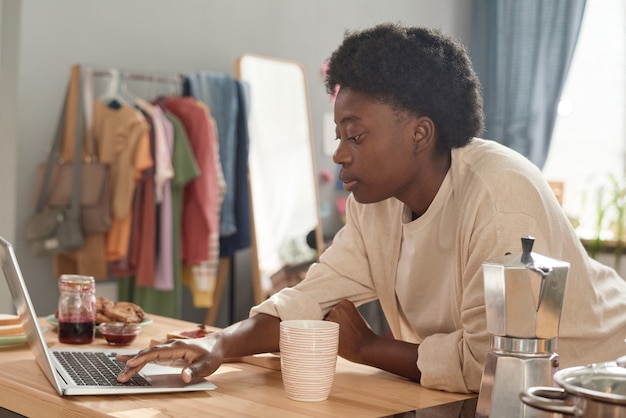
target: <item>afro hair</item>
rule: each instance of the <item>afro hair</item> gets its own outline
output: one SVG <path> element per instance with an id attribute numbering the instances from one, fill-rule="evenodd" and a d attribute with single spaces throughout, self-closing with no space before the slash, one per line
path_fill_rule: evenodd
<path id="1" fill-rule="evenodd" d="M 385 23 L 362 31 L 347 32 L 343 42 L 329 59 L 325 82 L 327 92 L 333 95 L 337 86 L 360 92 L 378 101 L 419 116 L 426 116 L 432 119 L 438 132 L 438 144 L 441 150 L 464 146 L 483 131 L 484 117 L 480 83 L 474 71 L 466 50 L 461 43 L 436 30 L 416 27 L 404 27 L 399 24 Z"/>

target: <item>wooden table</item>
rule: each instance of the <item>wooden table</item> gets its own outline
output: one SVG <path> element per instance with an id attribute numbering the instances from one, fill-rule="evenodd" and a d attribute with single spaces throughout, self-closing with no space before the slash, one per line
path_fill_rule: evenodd
<path id="1" fill-rule="evenodd" d="M 285 395 L 279 371 L 247 363 L 225 363 L 209 379 L 219 387 L 213 391 L 170 394 L 88 396 L 60 397 L 37 366 L 33 356 L 26 345 L 15 347 L 0 347 L 0 407 L 30 417 L 90 417 L 194 417 L 198 416 L 257 417 L 281 416 L 298 417 L 380 417 L 465 399 L 472 395 L 455 394 L 427 389 L 407 380 L 371 367 L 356 364 L 338 358 L 336 377 L 330 397 L 327 401 L 310 403 L 289 400 Z M 133 344 L 134 348 L 146 347 L 153 339 L 162 339 L 170 332 L 194 329 L 196 324 L 149 314 L 154 321 L 143 328 L 143 332 Z M 46 332 L 46 340 L 50 346 L 61 346 L 53 329 Z M 89 346 L 106 347 L 106 343 L 102 338 L 98 338 Z M 45 319 L 41 317 L 40 322 L 50 328 Z"/>

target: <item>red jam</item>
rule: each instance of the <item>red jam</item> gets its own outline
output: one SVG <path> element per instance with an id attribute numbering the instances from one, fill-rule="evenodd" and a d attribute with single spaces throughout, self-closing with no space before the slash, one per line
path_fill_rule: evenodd
<path id="1" fill-rule="evenodd" d="M 92 342 L 94 337 L 95 327 L 93 322 L 71 322 L 59 321 L 59 325 L 58 338 L 61 343 L 72 344 L 87 344 Z"/>
<path id="2" fill-rule="evenodd" d="M 99 328 L 101 333 L 108 343 L 114 345 L 127 345 L 131 343 L 136 337 L 139 333 L 141 329 L 136 326 L 129 325 L 115 326 L 106 325 Z"/>
<path id="3" fill-rule="evenodd" d="M 112 344 L 119 345 L 127 345 L 131 343 L 135 338 L 136 336 L 133 334 L 104 334 L 104 336 L 107 341 Z"/>

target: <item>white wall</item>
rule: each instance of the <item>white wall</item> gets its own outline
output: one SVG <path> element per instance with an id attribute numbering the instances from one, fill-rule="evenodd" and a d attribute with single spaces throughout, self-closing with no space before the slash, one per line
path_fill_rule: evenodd
<path id="1" fill-rule="evenodd" d="M 0 0 L 0 235 L 10 240 L 14 240 L 17 233 L 15 222 L 17 202 L 16 181 L 18 173 L 17 156 L 17 131 L 18 127 L 17 114 L 17 105 L 18 93 L 17 84 L 18 74 L 19 24 L 20 6 L 19 2 L 8 0 Z M 8 289 L 4 280 L 0 279 L 0 312 L 14 311 Z"/>
<path id="2" fill-rule="evenodd" d="M 21 232 L 31 210 L 31 190 L 36 165 L 42 160 L 52 136 L 70 66 L 75 63 L 157 73 L 180 73 L 209 70 L 233 74 L 234 60 L 243 53 L 253 53 L 295 60 L 303 64 L 308 73 L 318 169 L 334 167 L 330 159 L 321 152 L 322 116 L 331 109 L 323 87 L 320 66 L 341 41 L 345 30 L 363 28 L 386 20 L 440 28 L 468 43 L 470 31 L 471 1 L 463 0 L 263 0 L 133 0 L 86 1 L 82 0 L 0 0 L 2 15 L 0 62 L 0 133 L 0 234 L 13 240 L 37 310 L 43 315 L 54 311 L 58 295 L 50 259 L 32 257 Z M 334 191 L 332 187 L 320 191 L 323 201 L 334 202 Z M 0 312 L 13 309 L 7 304 L 6 291 L 2 290 Z M 325 219 L 332 229 L 334 219 Z"/>

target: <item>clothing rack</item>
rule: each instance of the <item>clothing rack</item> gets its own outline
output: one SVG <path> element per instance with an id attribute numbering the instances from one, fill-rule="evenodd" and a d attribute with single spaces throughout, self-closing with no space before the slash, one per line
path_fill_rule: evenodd
<path id="1" fill-rule="evenodd" d="M 137 81 L 151 83 L 156 83 L 174 85 L 181 88 L 187 78 L 181 74 L 162 74 L 122 70 L 115 68 L 96 68 L 88 66 L 83 66 L 88 76 L 110 79 L 108 90 L 119 93 L 124 90 L 126 81 Z M 216 273 L 216 281 L 213 296 L 213 303 L 211 307 L 207 309 L 206 315 L 204 323 L 211 326 L 215 324 L 227 282 L 233 275 L 233 261 L 231 256 L 226 256 L 219 259 L 218 269 Z"/>
<path id="2" fill-rule="evenodd" d="M 142 81 L 169 84 L 182 84 L 184 81 L 184 76 L 179 74 L 163 74 L 139 72 L 124 70 L 120 70 L 115 68 L 103 69 L 98 69 L 90 67 L 85 67 L 86 70 L 91 72 L 93 76 L 101 77 L 118 78 L 121 80 L 125 80 Z"/>

